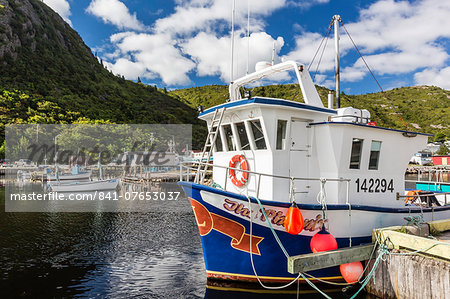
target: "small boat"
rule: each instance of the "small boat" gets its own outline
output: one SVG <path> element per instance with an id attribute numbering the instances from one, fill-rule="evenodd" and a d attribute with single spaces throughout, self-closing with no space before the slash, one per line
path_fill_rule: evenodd
<path id="1" fill-rule="evenodd" d="M 209 131 L 194 181 L 179 181 L 191 203 L 201 238 L 206 269 L 207 279 L 248 282 L 291 282 L 298 276 L 288 272 L 286 253 L 290 256 L 312 253 L 311 239 L 324 228 L 336 239 L 338 248 L 367 243 L 371 243 L 373 228 L 406 224 L 404 216 L 420 216 L 425 221 L 450 218 L 450 205 L 429 205 L 421 203 L 405 203 L 406 191 L 404 174 L 411 156 L 426 146 L 429 134 L 381 127 L 371 121 L 369 111 L 350 107 L 340 108 L 337 96 L 335 109 L 332 102 L 325 108 L 305 65 L 293 61 L 285 61 L 256 71 L 232 82 L 229 87 L 229 101 L 200 112 L 199 118 L 207 122 Z M 290 69 L 297 79 L 305 103 L 282 99 L 241 94 L 241 87 Z M 305 223 L 298 233 L 285 230 L 286 214 L 295 201 Z M 339 266 L 308 272 L 312 276 L 328 281 L 343 281 Z M 214 164 L 200 162 L 214 154 Z M 182 164 L 182 169 L 192 170 L 190 166 Z M 335 16 L 334 25 L 341 19 Z M 281 249 L 280 242 L 285 247 L 285 253 Z M 182 170 L 179 178 L 185 178 Z M 212 172 L 212 179 L 207 179 Z"/>
<path id="2" fill-rule="evenodd" d="M 47 178 L 48 181 L 74 181 L 89 180 L 91 176 L 92 172 L 90 171 L 81 171 L 81 167 L 78 165 L 72 166 L 72 170 L 70 174 L 58 174 L 56 173 L 52 175 L 48 175 Z"/>
<path id="3" fill-rule="evenodd" d="M 17 173 L 17 179 L 20 180 L 27 180 L 31 178 L 31 173 L 29 171 L 19 170 Z"/>
<path id="4" fill-rule="evenodd" d="M 119 183 L 120 179 L 112 179 L 108 180 L 91 181 L 83 182 L 78 181 L 74 182 L 53 182 L 48 185 L 49 191 L 58 192 L 81 192 L 100 191 L 115 190 Z"/>

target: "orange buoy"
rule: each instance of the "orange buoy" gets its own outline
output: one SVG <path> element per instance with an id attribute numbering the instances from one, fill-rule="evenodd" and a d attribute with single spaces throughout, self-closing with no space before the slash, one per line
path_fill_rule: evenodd
<path id="1" fill-rule="evenodd" d="M 304 220 L 300 210 L 294 201 L 288 209 L 288 210 L 285 217 L 284 226 L 286 231 L 290 234 L 296 235 L 300 233 L 303 230 L 304 226 Z"/>
<path id="2" fill-rule="evenodd" d="M 418 195 L 419 191 L 420 190 L 410 190 L 409 192 L 408 190 L 407 197 L 405 199 L 405 203 L 411 202 L 412 203 L 417 199 L 416 195 Z"/>
<path id="3" fill-rule="evenodd" d="M 346 282 L 349 283 L 355 283 L 359 280 L 362 275 L 363 271 L 364 271 L 362 263 L 359 261 L 355 262 L 340 265 L 340 270 L 341 274 Z"/>
<path id="4" fill-rule="evenodd" d="M 337 242 L 335 238 L 326 230 L 324 226 L 323 226 L 321 230 L 313 236 L 310 242 L 310 246 L 313 253 L 334 250 L 338 248 Z"/>

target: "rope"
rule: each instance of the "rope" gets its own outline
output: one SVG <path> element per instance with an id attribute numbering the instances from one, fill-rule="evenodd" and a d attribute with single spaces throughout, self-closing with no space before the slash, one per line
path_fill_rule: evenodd
<path id="1" fill-rule="evenodd" d="M 252 248 L 252 228 L 253 224 L 252 217 L 253 219 L 250 197 L 247 195 L 250 213 L 250 251 L 249 249 L 251 263 L 253 271 L 260 285 L 264 288 L 273 290 L 282 289 L 288 287 L 294 283 L 300 278 L 301 274 L 301 273 L 295 278 L 292 281 L 285 285 L 273 287 L 264 285 L 257 274 L 254 263 L 253 259 Z M 257 200 L 260 206 L 266 220 L 275 236 L 277 241 L 287 258 L 289 257 L 288 253 L 286 251 L 279 240 L 270 223 L 264 210 L 261 205 L 259 200 Z"/>
<path id="2" fill-rule="evenodd" d="M 325 39 L 326 38 L 328 37 L 331 31 L 333 25 L 333 21 L 331 21 L 329 26 L 327 34 L 322 38 L 321 43 L 320 43 L 318 48 L 317 48 L 316 52 L 313 57 L 313 58 L 308 66 L 308 70 L 309 72 L 310 68 L 314 61 L 320 49 L 322 44 Z"/>
<path id="3" fill-rule="evenodd" d="M 321 178 L 320 181 L 320 190 L 317 196 L 317 201 L 322 207 L 322 213 L 323 221 L 323 226 L 325 226 L 326 212 L 327 212 L 326 197 L 325 185 L 327 181 L 327 180 L 323 178 Z"/>
<path id="4" fill-rule="evenodd" d="M 379 82 L 376 78 L 369 66 L 356 44 L 347 30 L 342 20 L 340 18 L 340 22 L 350 40 L 357 51 L 360 57 L 369 71 L 371 75 L 377 84 L 379 88 L 384 96 L 390 103 L 390 104 L 394 111 L 401 121 L 406 128 L 408 130 L 410 129 L 409 128 L 401 116 L 396 110 L 392 100 L 386 95 L 386 93 L 381 86 Z"/>
<path id="5" fill-rule="evenodd" d="M 380 245 L 378 252 L 379 253 L 371 269 L 366 277 L 361 280 L 362 276 L 368 270 L 369 262 L 365 267 L 358 280 L 361 286 L 358 290 L 350 299 L 354 299 L 365 287 L 375 273 L 375 272 L 381 260 L 385 261 L 384 257 L 387 255 L 410 255 L 427 251 L 433 247 L 439 245 L 443 245 L 450 246 L 450 243 L 437 243 L 422 249 L 406 253 L 390 253 L 386 244 L 381 244 L 377 234 L 376 237 L 376 241 L 369 259 L 371 261 L 378 244 Z M 251 201 L 247 191 L 247 197 L 250 213 L 250 248 L 249 252 L 253 271 L 258 281 L 263 288 L 275 290 L 288 287 L 297 281 L 301 277 L 315 290 L 326 298 L 330 299 L 332 298 L 321 290 L 305 276 L 305 274 L 312 278 L 325 283 L 336 285 L 351 285 L 355 283 L 334 283 L 317 278 L 307 273 L 300 272 L 299 275 L 286 285 L 273 287 L 264 285 L 257 274 L 254 263 L 252 251 L 253 221 L 253 212 L 251 208 Z M 277 242 L 287 259 L 290 257 L 272 226 L 259 199 L 255 197 L 255 198 L 262 212 L 269 227 Z M 385 243 L 391 240 L 386 239 Z M 300 287 L 297 286 L 297 293 Z M 324 187 L 325 182 L 321 183 Z"/>
<path id="6" fill-rule="evenodd" d="M 329 296 L 312 283 L 308 278 L 304 276 L 304 274 L 300 272 L 298 276 L 293 280 L 284 286 L 274 287 L 265 286 L 261 281 L 257 275 L 253 260 L 252 247 L 252 214 L 250 198 L 248 195 L 247 197 L 249 205 L 250 215 L 250 257 L 252 265 L 253 270 L 256 277 L 261 286 L 267 289 L 280 289 L 285 288 L 291 285 L 301 277 L 314 289 L 328 299 L 332 298 Z M 279 239 L 269 220 L 261 203 L 259 199 L 255 197 L 256 200 L 275 238 L 278 244 L 287 258 L 289 258 L 289 255 Z"/>
<path id="7" fill-rule="evenodd" d="M 328 38 L 331 31 L 331 25 L 328 32 L 328 34 L 327 32 L 325 43 L 319 60 L 313 77 L 313 81 L 314 81 L 316 76 L 324 53 L 328 42 Z"/>

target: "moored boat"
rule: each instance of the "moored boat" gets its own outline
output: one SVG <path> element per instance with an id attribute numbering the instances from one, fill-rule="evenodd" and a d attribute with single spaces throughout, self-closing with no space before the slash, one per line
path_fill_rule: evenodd
<path id="1" fill-rule="evenodd" d="M 82 171 L 80 167 L 81 166 L 75 165 L 72 169 L 71 173 L 63 174 L 50 174 L 47 176 L 47 180 L 50 181 L 76 181 L 89 180 L 91 176 L 92 172 L 90 171 Z"/>
<path id="2" fill-rule="evenodd" d="M 90 181 L 81 182 L 83 181 L 67 182 L 53 182 L 48 185 L 50 191 L 57 192 L 83 192 L 98 191 L 115 190 L 119 183 L 119 179 L 112 179 L 108 180 Z"/>
<path id="3" fill-rule="evenodd" d="M 335 237 L 339 248 L 371 242 L 371 235 L 374 228 L 405 224 L 404 216 L 419 215 L 426 221 L 450 218 L 450 205 L 428 205 L 409 203 L 399 199 L 405 194 L 404 172 L 412 155 L 427 145 L 428 134 L 380 127 L 371 121 L 369 111 L 350 107 L 324 107 L 306 67 L 294 61 L 286 61 L 257 71 L 232 82 L 229 87 L 230 95 L 229 101 L 201 112 L 199 118 L 207 122 L 209 133 L 200 161 L 214 154 L 214 164 L 199 162 L 195 182 L 184 181 L 180 182 L 191 203 L 200 233 L 208 278 L 243 281 L 284 282 L 292 281 L 298 276 L 288 273 L 286 255 L 281 249 L 271 229 L 271 225 L 289 256 L 311 253 L 310 239 L 324 227 Z M 240 92 L 241 86 L 289 70 L 294 71 L 305 103 L 267 97 L 243 97 Z M 304 227 L 299 234 L 289 234 L 284 227 L 287 210 L 295 200 L 304 219 Z M 330 281 L 343 280 L 338 266 L 310 272 L 315 277 Z M 204 183 L 210 168 L 212 175 L 212 184 Z"/>

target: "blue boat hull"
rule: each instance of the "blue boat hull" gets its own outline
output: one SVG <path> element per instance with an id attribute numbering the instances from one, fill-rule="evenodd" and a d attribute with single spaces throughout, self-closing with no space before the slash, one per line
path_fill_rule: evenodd
<path id="1" fill-rule="evenodd" d="M 204 201 L 201 194 L 201 185 L 181 183 L 193 207 L 200 233 L 207 274 L 208 278 L 244 281 L 256 281 L 256 276 L 253 270 L 250 255 L 250 247 L 252 247 L 254 267 L 259 278 L 266 282 L 281 282 L 290 281 L 297 276 L 289 273 L 287 269 L 287 260 L 275 239 L 270 228 L 252 223 L 252 246 L 250 246 L 250 221 L 245 220 L 224 211 Z M 277 230 L 277 234 L 290 256 L 311 253 L 310 244 L 311 236 L 293 235 Z M 342 277 L 338 267 L 333 267 L 310 272 L 315 277 L 332 281 L 341 281 Z M 371 242 L 371 236 L 352 238 L 352 245 Z M 339 248 L 349 246 L 349 238 L 337 238 Z M 236 195 L 229 193 L 227 197 L 240 200 Z"/>
<path id="2" fill-rule="evenodd" d="M 186 182 L 179 182 L 191 202 L 201 237 L 206 269 L 208 278 L 242 281 L 257 281 L 256 274 L 263 282 L 283 282 L 290 281 L 297 276 L 287 272 L 287 259 L 272 233 L 255 199 L 250 198 L 237 194 L 202 185 Z M 305 227 L 299 235 L 288 234 L 284 229 L 284 216 L 289 206 L 289 203 L 266 201 L 261 202 L 269 219 L 283 245 L 290 256 L 311 253 L 310 242 L 313 235 L 319 231 L 324 222 L 337 240 L 338 248 L 342 248 L 372 242 L 371 233 L 373 228 L 406 224 L 404 217 L 413 214 L 422 214 L 425 221 L 444 219 L 450 217 L 450 206 L 426 208 L 407 206 L 403 208 L 389 208 L 370 206 L 352 205 L 350 210 L 348 205 L 327 205 L 327 219 L 321 219 L 322 212 L 320 205 L 298 204 L 305 220 Z M 331 267 L 310 272 L 314 277 L 331 281 L 341 281 L 342 277 L 338 267 Z M 250 252 L 252 252 L 255 272 L 252 267 Z M 250 226 L 252 222 L 252 233 L 250 237 Z M 251 223 L 249 215 L 253 215 Z"/>

